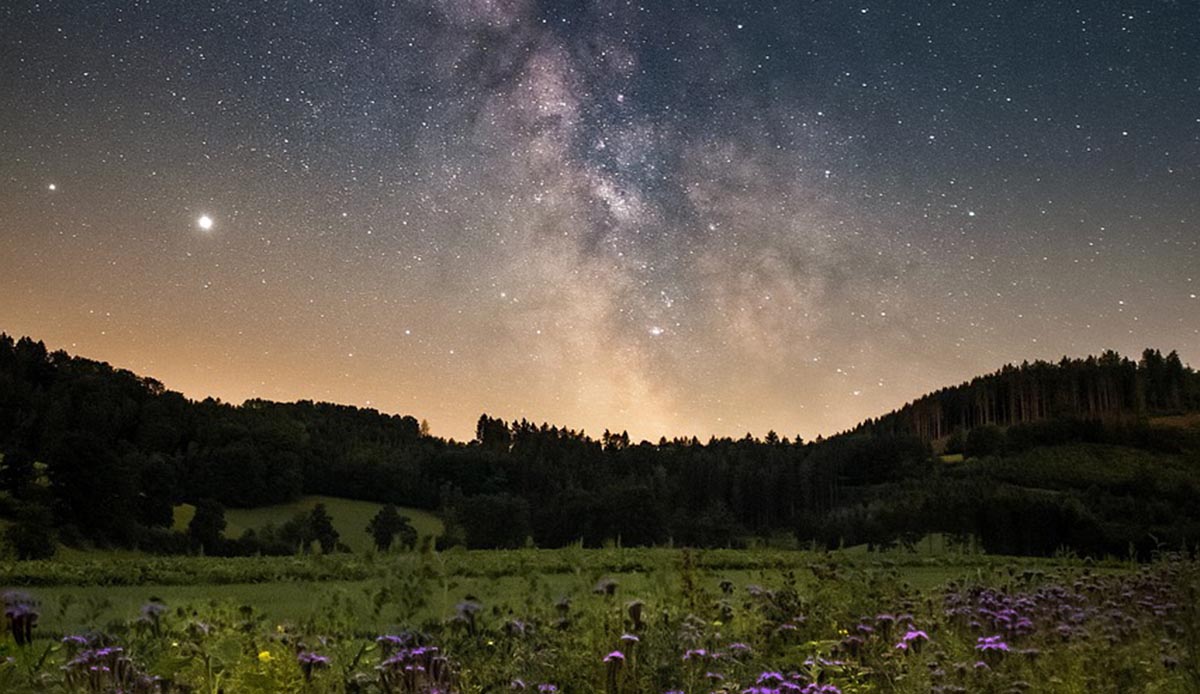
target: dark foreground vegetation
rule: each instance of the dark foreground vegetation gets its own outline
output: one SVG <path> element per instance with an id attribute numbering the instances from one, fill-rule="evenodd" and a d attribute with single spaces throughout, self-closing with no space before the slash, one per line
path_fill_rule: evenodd
<path id="1" fill-rule="evenodd" d="M 10 550 L 22 557 L 47 556 L 59 542 L 81 547 L 129 547 L 157 553 L 290 554 L 304 548 L 338 550 L 325 518 L 297 518 L 292 526 L 226 540 L 221 534 L 223 508 L 281 504 L 308 492 L 437 511 L 447 523 L 442 546 L 492 547 L 637 545 L 738 546 L 755 538 L 825 546 L 910 544 L 933 531 L 994 553 L 1048 555 L 1065 548 L 1081 554 L 1149 557 L 1153 550 L 1200 542 L 1200 431 L 1186 415 L 1200 409 L 1200 376 L 1171 355 L 1147 349 L 1138 363 L 1109 352 L 1097 358 L 1021 365 L 940 392 L 842 435 L 810 443 L 772 433 L 761 439 L 683 439 L 636 443 L 607 431 L 598 440 L 569 429 L 480 417 L 476 439 L 466 444 L 430 436 L 416 418 L 324 403 L 190 401 L 151 379 L 0 334 L 0 509 Z M 188 532 L 172 530 L 173 507 L 187 501 L 198 508 Z M 401 522 L 388 517 L 378 536 L 405 544 L 412 537 Z"/>

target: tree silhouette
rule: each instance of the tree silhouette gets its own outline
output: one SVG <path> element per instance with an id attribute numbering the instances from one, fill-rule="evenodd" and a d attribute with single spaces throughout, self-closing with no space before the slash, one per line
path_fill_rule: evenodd
<path id="1" fill-rule="evenodd" d="M 197 502 L 194 514 L 188 525 L 187 533 L 194 547 L 198 548 L 208 555 L 216 555 L 220 554 L 224 540 L 223 533 L 226 527 L 225 511 L 223 506 L 215 501 L 206 499 Z"/>
<path id="2" fill-rule="evenodd" d="M 330 554 L 335 550 L 340 535 L 335 528 L 324 504 L 318 502 L 308 514 L 307 521 L 309 536 L 318 543 L 323 554 Z"/>
<path id="3" fill-rule="evenodd" d="M 417 531 L 411 526 L 409 518 L 400 514 L 395 506 L 391 504 L 386 504 L 371 518 L 366 529 L 373 539 L 376 549 L 382 552 L 389 550 L 398 535 L 402 546 L 408 548 L 415 546 L 417 539 Z"/>
<path id="4" fill-rule="evenodd" d="M 30 504 L 19 511 L 14 522 L 4 530 L 4 540 L 14 555 L 20 560 L 39 559 L 47 559 L 53 557 L 56 552 L 55 537 L 52 528 L 52 514 L 43 507 Z"/>

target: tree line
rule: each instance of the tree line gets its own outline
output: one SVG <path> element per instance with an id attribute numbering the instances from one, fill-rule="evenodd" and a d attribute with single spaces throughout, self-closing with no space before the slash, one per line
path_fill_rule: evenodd
<path id="1" fill-rule="evenodd" d="M 899 410 L 865 422 L 856 429 L 860 432 L 916 435 L 928 440 L 938 440 L 982 426 L 1007 426 L 1054 419 L 1110 420 L 1157 414 L 1175 414 L 1200 409 L 1200 380 L 1195 372 L 1183 364 L 1177 352 L 1173 351 L 1164 357 L 1159 349 L 1146 349 L 1138 363 L 1109 350 L 1098 357 L 1071 359 L 1065 357 L 1056 364 L 1043 361 L 1006 366 L 996 372 L 957 386 L 942 389 L 906 405 Z"/>
<path id="2" fill-rule="evenodd" d="M 447 523 L 442 543 L 472 547 L 561 546 L 569 544 L 736 546 L 756 537 L 807 543 L 888 545 L 934 531 L 979 539 L 986 547 L 1020 553 L 1045 553 L 1063 545 L 1088 553 L 1124 553 L 1130 543 L 1200 539 L 1189 505 L 1169 499 L 1151 515 L 1123 511 L 1154 485 L 1131 490 L 1070 490 L 1037 496 L 1016 485 L 988 484 L 985 473 L 951 474 L 933 453 L 932 442 L 981 458 L 1017 455 L 1034 448 L 1077 443 L 1116 444 L 1192 460 L 1200 446 L 1184 431 L 1172 435 L 1149 426 L 1146 415 L 1200 409 L 1200 381 L 1194 371 L 1149 349 L 1140 364 L 1109 353 L 1098 358 L 1017 366 L 936 394 L 842 435 L 811 442 L 770 433 L 764 437 L 680 439 L 633 443 L 625 433 L 606 432 L 598 439 L 568 428 L 480 416 L 474 441 L 458 442 L 428 435 L 417 418 L 328 403 L 251 400 L 237 406 L 211 399 L 191 401 L 156 381 L 95 361 L 48 350 L 39 342 L 0 334 L 0 514 L 10 520 L 9 535 L 31 547 L 54 538 L 72 545 L 133 547 L 162 552 L 196 551 L 206 537 L 224 553 L 297 551 L 305 523 L 220 545 L 213 509 L 277 504 L 315 493 L 432 510 Z M 206 510 L 210 523 L 183 534 L 172 531 L 173 507 L 186 501 Z M 1031 521 L 1056 530 L 1048 537 L 1011 529 Z M 1083 408 L 1062 411 L 1064 402 Z"/>

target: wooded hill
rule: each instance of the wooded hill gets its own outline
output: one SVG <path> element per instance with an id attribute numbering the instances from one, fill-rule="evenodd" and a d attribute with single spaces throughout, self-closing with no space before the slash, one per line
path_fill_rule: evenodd
<path id="1" fill-rule="evenodd" d="M 424 434 L 416 418 L 327 403 L 249 401 L 237 406 L 213 400 L 191 401 L 156 381 L 99 362 L 47 350 L 41 342 L 0 335 L 0 513 L 8 522 L 5 537 L 26 556 L 53 549 L 55 540 L 78 547 L 133 547 L 152 552 L 195 552 L 198 539 L 171 530 L 173 506 L 182 502 L 203 506 L 211 519 L 223 507 L 261 507 L 313 493 L 436 511 L 447 524 L 441 542 L 471 547 L 562 546 L 568 544 L 735 546 L 756 538 L 831 546 L 904 543 L 936 531 L 992 551 L 1043 555 L 1064 547 L 1086 554 L 1149 554 L 1158 544 L 1200 543 L 1200 428 L 1159 425 L 1157 417 L 1197 407 L 1197 374 L 1173 356 L 1147 350 L 1139 364 L 1110 353 L 1097 358 L 1012 367 L 926 398 L 845 434 L 810 443 L 775 435 L 633 443 L 626 434 L 606 432 L 598 439 L 568 428 L 481 416 L 473 442 L 455 442 Z M 247 537 L 219 549 L 233 555 L 276 551 L 259 538 Z M 934 455 L 930 441 L 940 436 L 943 444 L 968 456 L 963 463 L 948 463 Z"/>
<path id="2" fill-rule="evenodd" d="M 989 375 L 981 376 L 961 385 L 942 389 L 906 405 L 899 410 L 861 424 L 855 431 L 861 433 L 918 436 L 926 440 L 937 441 L 982 426 L 1008 426 L 1048 420 L 1108 420 L 1134 418 L 1157 414 L 1172 414 L 1200 409 L 1200 376 L 1182 363 L 1177 353 L 1172 351 L 1165 358 L 1159 350 L 1146 349 L 1138 363 L 1110 351 L 1082 359 L 1064 358 L 1056 364 L 1042 361 L 1026 362 L 1018 366 L 1008 365 Z"/>

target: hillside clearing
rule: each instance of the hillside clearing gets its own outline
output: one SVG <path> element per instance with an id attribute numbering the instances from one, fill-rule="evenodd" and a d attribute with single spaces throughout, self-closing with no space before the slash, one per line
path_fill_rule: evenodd
<path id="1" fill-rule="evenodd" d="M 320 503 L 324 504 L 343 543 L 356 553 L 365 553 L 374 547 L 366 530 L 367 524 L 383 505 L 375 502 L 359 501 L 326 496 L 312 495 L 303 497 L 291 503 L 248 509 L 228 509 L 225 514 L 227 525 L 224 536 L 232 539 L 240 536 L 248 529 L 259 530 L 269 524 L 280 526 L 299 513 L 307 512 Z M 443 531 L 443 524 L 434 514 L 422 510 L 400 507 L 399 512 L 408 518 L 420 537 L 438 537 Z M 175 507 L 174 526 L 176 530 L 185 530 L 196 509 L 191 504 L 183 504 Z"/>

